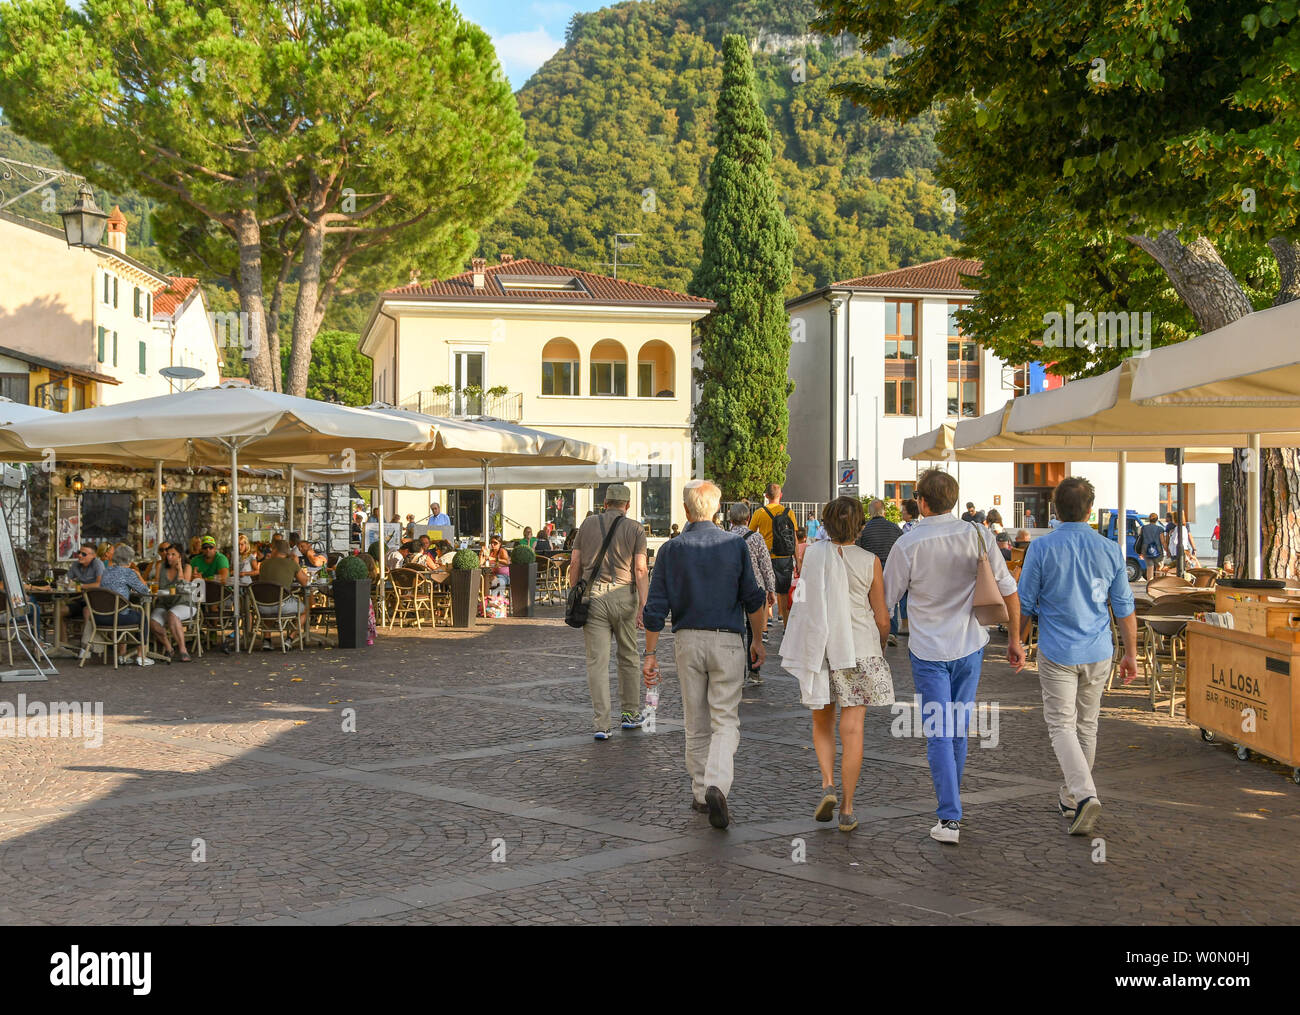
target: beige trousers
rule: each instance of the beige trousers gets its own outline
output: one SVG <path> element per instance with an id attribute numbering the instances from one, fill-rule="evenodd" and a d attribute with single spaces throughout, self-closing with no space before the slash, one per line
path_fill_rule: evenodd
<path id="1" fill-rule="evenodd" d="M 1060 800 L 1070 806 L 1087 797 L 1098 797 L 1091 770 L 1094 763 L 1099 713 L 1104 687 L 1112 665 L 1110 659 L 1088 664 L 1069 665 L 1056 663 L 1039 653 L 1038 661 L 1039 676 L 1050 739 L 1066 780 L 1060 788 Z"/>
<path id="2" fill-rule="evenodd" d="M 675 659 L 682 696 L 685 728 L 685 759 L 695 799 L 704 803 L 706 788 L 716 786 L 725 795 L 729 794 L 734 774 L 734 756 L 739 740 L 739 710 L 746 667 L 742 633 L 685 629 L 674 632 Z"/>
<path id="3" fill-rule="evenodd" d="M 617 661 L 621 710 L 635 713 L 639 711 L 641 679 L 635 624 L 638 599 L 635 585 L 598 582 L 591 586 L 588 619 L 584 629 L 588 681 L 593 704 L 594 730 L 609 730 L 611 726 L 611 704 L 609 674 L 612 638 L 617 644 Z"/>

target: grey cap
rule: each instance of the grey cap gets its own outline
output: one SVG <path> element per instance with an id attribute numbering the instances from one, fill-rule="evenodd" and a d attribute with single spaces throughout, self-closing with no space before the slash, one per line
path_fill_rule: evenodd
<path id="1" fill-rule="evenodd" d="M 631 499 L 631 490 L 626 484 L 612 484 L 607 489 L 605 497 L 605 502 L 623 502 L 630 503 Z"/>

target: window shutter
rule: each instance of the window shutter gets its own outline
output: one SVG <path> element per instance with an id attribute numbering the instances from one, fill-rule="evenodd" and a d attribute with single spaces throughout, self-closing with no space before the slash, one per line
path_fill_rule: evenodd
<path id="1" fill-rule="evenodd" d="M 115 309 L 118 305 L 119 288 L 117 276 L 113 276 L 113 297 L 112 302 Z"/>
<path id="2" fill-rule="evenodd" d="M 103 302 L 107 305 L 110 301 L 110 277 L 108 273 L 104 271 L 103 276 Z"/>
<path id="3" fill-rule="evenodd" d="M 102 364 L 105 360 L 105 352 L 106 330 L 105 326 L 99 326 L 97 338 L 98 340 L 98 362 Z"/>
<path id="4" fill-rule="evenodd" d="M 133 306 L 133 315 L 138 318 L 142 315 L 141 294 L 141 289 L 137 286 L 134 287 Z"/>
<path id="5" fill-rule="evenodd" d="M 147 373 L 146 360 L 146 343 L 142 340 L 139 344 L 139 373 L 143 375 Z"/>
<path id="6" fill-rule="evenodd" d="M 112 365 L 117 367 L 118 363 L 118 333 L 115 329 L 113 336 Z"/>

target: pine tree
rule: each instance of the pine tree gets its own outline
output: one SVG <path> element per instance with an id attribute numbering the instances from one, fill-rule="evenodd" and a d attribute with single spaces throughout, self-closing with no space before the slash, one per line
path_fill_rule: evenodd
<path id="1" fill-rule="evenodd" d="M 778 201 L 772 171 L 771 130 L 758 102 L 749 48 L 743 37 L 731 34 L 723 39 L 724 70 L 717 106 L 716 153 L 710 165 L 708 191 L 704 208 L 703 252 L 688 291 L 714 301 L 718 307 L 699 325 L 701 366 L 696 372 L 702 395 L 695 413 L 695 439 L 704 445 L 704 469 L 729 498 L 757 492 L 770 482 L 782 482 L 789 462 L 787 451 L 790 333 L 783 292 L 791 276 L 794 234 Z"/>

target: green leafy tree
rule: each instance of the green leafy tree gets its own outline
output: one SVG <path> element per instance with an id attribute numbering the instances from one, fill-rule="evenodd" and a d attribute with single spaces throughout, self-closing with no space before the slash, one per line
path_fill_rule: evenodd
<path id="1" fill-rule="evenodd" d="M 182 0 L 91 0 L 74 7 L 62 0 L 20 0 L 0 8 L 0 101 L 19 134 L 49 145 L 65 163 L 105 188 L 133 188 L 159 205 L 150 223 L 164 249 L 190 270 L 230 282 L 249 317 L 258 354 L 250 363 L 252 382 L 268 387 L 280 384 L 279 317 L 291 314 L 291 346 L 285 389 L 305 393 L 312 343 L 336 292 L 403 281 L 413 266 L 440 275 L 458 267 L 476 242 L 476 233 L 518 195 L 532 165 L 517 108 L 486 34 L 444 0 L 320 0 L 290 5 L 238 0 L 196 6 Z M 284 299 L 291 280 L 296 286 L 291 309 Z"/>
<path id="2" fill-rule="evenodd" d="M 359 334 L 340 331 L 322 330 L 313 343 L 306 394 L 310 398 L 353 406 L 363 406 L 372 402 L 372 361 L 359 352 Z M 289 349 L 286 344 L 282 349 L 282 356 L 287 364 Z"/>
<path id="3" fill-rule="evenodd" d="M 701 368 L 697 371 L 702 393 L 695 414 L 695 438 L 703 443 L 705 468 L 728 496 L 783 480 L 789 460 L 787 452 L 790 330 L 782 296 L 792 273 L 793 232 L 780 207 L 772 175 L 771 131 L 757 100 L 748 45 L 740 35 L 723 39 L 724 71 L 717 107 L 718 134 L 704 209 L 703 253 L 689 288 L 692 294 L 714 300 L 718 307 L 699 324 Z"/>
<path id="4" fill-rule="evenodd" d="M 1098 303 L 1088 309 L 1151 311 L 1156 341 L 1172 341 L 1226 325 L 1260 306 L 1300 297 L 1300 251 L 1294 199 L 1300 187 L 1300 121 L 1295 108 L 1300 61 L 1300 15 L 1294 2 L 1261 5 L 1251 0 L 1180 0 L 1160 5 L 1103 0 L 1052 6 L 995 0 L 954 9 L 922 0 L 885 3 L 824 0 L 820 30 L 854 32 L 869 53 L 892 45 L 900 54 L 884 81 L 861 80 L 840 90 L 877 114 L 907 120 L 943 103 L 939 176 L 957 195 L 970 253 L 985 261 L 980 293 L 964 322 L 982 341 L 1028 359 L 1044 309 L 1063 310 L 1063 298 Z M 1264 570 L 1281 577 L 1295 576 L 1300 559 L 1300 461 L 1294 448 L 1265 453 L 1263 464 Z M 1245 563 L 1245 476 L 1234 463 L 1223 504 L 1225 539 L 1239 565 Z M 1094 372 L 1123 356 L 1107 349 L 1088 362 L 1063 356 L 1067 371 Z M 998 330 L 1011 325 L 1007 344 L 999 343 Z M 1038 350 L 1045 361 L 1060 353 Z"/>

